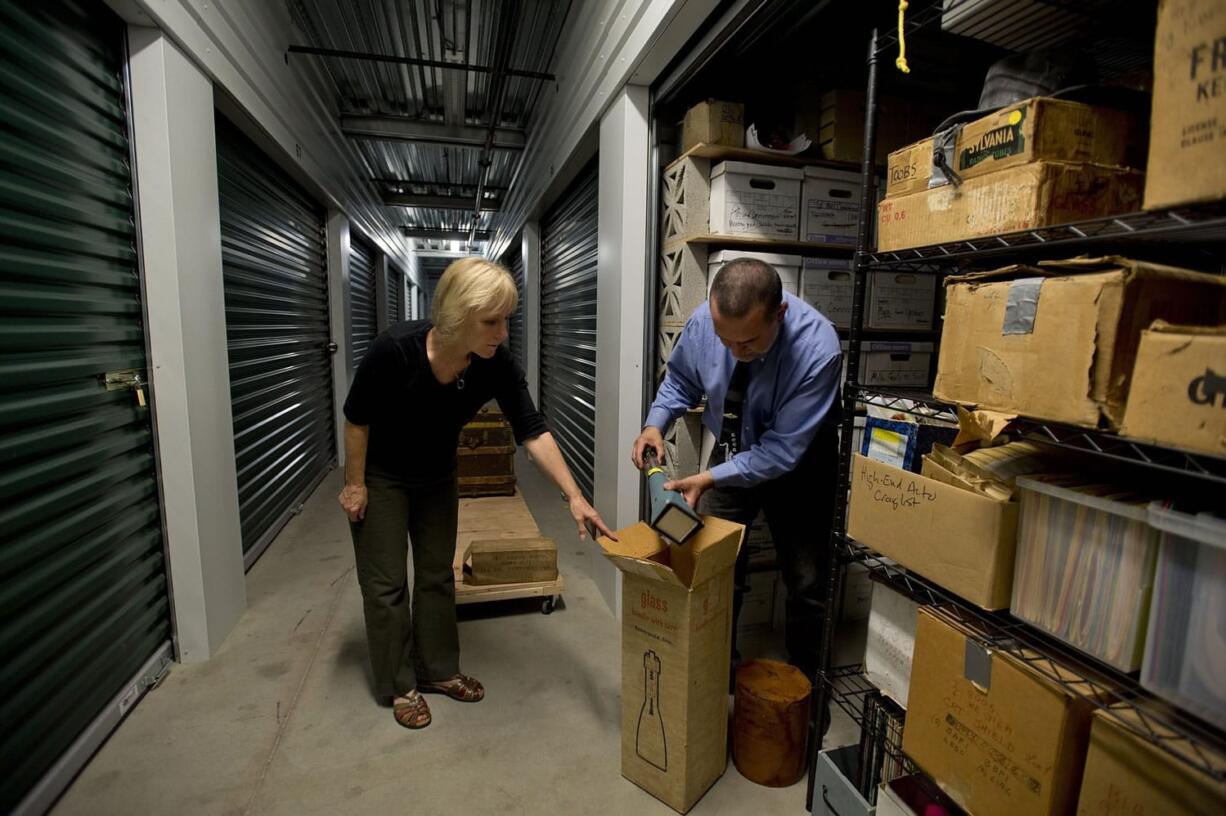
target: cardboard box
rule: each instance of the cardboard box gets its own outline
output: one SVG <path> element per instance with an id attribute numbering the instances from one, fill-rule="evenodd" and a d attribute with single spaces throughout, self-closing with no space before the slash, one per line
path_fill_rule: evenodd
<path id="1" fill-rule="evenodd" d="M 819 144 L 824 159 L 861 164 L 864 157 L 865 96 L 863 90 L 832 90 L 821 95 L 816 124 L 811 113 L 802 110 L 797 117 L 798 129 L 806 133 Z M 935 115 L 936 108 L 930 104 L 887 95 L 878 95 L 878 122 L 875 163 L 885 164 L 889 153 L 929 134 L 944 114 Z"/>
<path id="2" fill-rule="evenodd" d="M 1156 319 L 1199 325 L 1226 323 L 1226 278 L 1116 257 L 1044 262 L 1037 267 L 1019 265 L 946 279 L 947 304 L 934 393 L 939 399 L 976 405 L 994 410 L 1091 427 L 1105 423 L 1116 428 L 1122 420 L 1141 332 Z"/>
<path id="3" fill-rule="evenodd" d="M 1016 503 L 1001 502 L 856 454 L 853 458 L 852 482 L 847 530 L 853 538 L 941 586 L 986 609 L 1006 609 L 1010 603 L 1018 510 Z"/>
<path id="4" fill-rule="evenodd" d="M 803 175 L 802 169 L 732 161 L 727 161 L 714 166 L 711 179 L 710 231 L 715 234 L 734 235 L 796 240 L 799 234 L 800 220 L 799 208 Z"/>
<path id="5" fill-rule="evenodd" d="M 1148 209 L 1226 197 L 1226 102 L 1226 5 L 1219 0 L 1163 0 L 1159 7 L 1154 60 L 1154 80 L 1148 169 L 1144 205 Z"/>
<path id="6" fill-rule="evenodd" d="M 957 804 L 973 814 L 1044 816 L 1070 813 L 1076 804 L 1089 734 L 1092 705 L 1011 654 L 983 647 L 970 630 L 929 606 L 919 610 L 903 749 Z"/>
<path id="7" fill-rule="evenodd" d="M 1211 327 L 1175 326 L 1159 321 L 1142 332 L 1121 429 L 1123 435 L 1226 457 L 1226 325 Z"/>
<path id="8" fill-rule="evenodd" d="M 845 328 L 851 325 L 853 292 L 854 288 L 850 260 L 821 258 L 804 258 L 800 282 L 800 297 L 830 320 L 836 327 Z"/>
<path id="9" fill-rule="evenodd" d="M 744 147 L 745 130 L 744 121 L 744 108 L 743 104 L 713 100 L 698 103 L 685 113 L 682 129 L 682 153 L 699 144 L 723 145 L 738 148 Z"/>
<path id="10" fill-rule="evenodd" d="M 857 242 L 861 192 L 860 177 L 858 173 L 837 170 L 821 167 L 806 167 L 804 171 L 804 179 L 802 189 L 802 224 L 800 236 L 803 241 L 854 246 Z"/>
<path id="11" fill-rule="evenodd" d="M 1061 100 L 1036 97 L 1010 105 L 961 127 L 942 139 L 946 160 L 963 181 L 997 171 L 1037 161 L 1085 162 L 1109 166 L 1127 166 L 1130 146 L 1135 142 L 1136 118 L 1127 112 Z M 949 183 L 944 179 L 932 180 L 934 137 L 930 137 L 889 154 L 886 193 L 889 198 L 904 195 Z"/>
<path id="12" fill-rule="evenodd" d="M 760 260 L 774 268 L 780 277 L 783 292 L 797 296 L 799 290 L 802 260 L 801 256 L 737 250 L 721 250 L 710 253 L 707 268 L 707 293 L 709 297 L 711 287 L 719 270 L 727 263 L 734 260 L 746 258 Z"/>
<path id="13" fill-rule="evenodd" d="M 744 531 L 743 526 L 707 515 L 703 528 L 681 547 L 667 544 L 644 522 L 618 531 L 619 541 L 599 538 L 604 553 L 622 573 L 622 775 L 680 813 L 686 813 L 722 775 L 727 764 L 728 679 L 731 651 L 733 569 Z"/>
<path id="14" fill-rule="evenodd" d="M 468 566 L 465 582 L 480 585 L 553 581 L 558 578 L 556 542 L 548 538 L 521 538 L 517 539 L 495 539 L 475 540 L 469 546 L 466 556 Z"/>
<path id="15" fill-rule="evenodd" d="M 959 186 L 948 185 L 884 200 L 878 206 L 878 242 L 881 252 L 979 237 L 1108 216 L 1139 209 L 1143 173 L 1098 165 L 1051 162 L 1035 162 L 967 180 Z"/>
<path id="16" fill-rule="evenodd" d="M 869 274 L 865 322 L 865 327 L 876 329 L 931 329 L 933 324 L 934 305 L 936 288 L 936 276 L 932 274 L 919 274 L 900 272 L 878 271 Z"/>
<path id="17" fill-rule="evenodd" d="M 930 383 L 931 360 L 934 347 L 932 343 L 903 341 L 867 341 L 862 344 L 859 380 L 862 384 L 881 387 L 914 388 L 927 388 Z"/>
<path id="18" fill-rule="evenodd" d="M 1188 766 L 1129 730 L 1117 717 L 1142 731 L 1154 729 L 1162 736 L 1175 736 L 1170 730 L 1150 718 L 1142 724 L 1135 709 L 1117 708 L 1111 711 L 1098 711 L 1094 713 L 1077 812 L 1078 816 L 1198 816 L 1222 812 L 1226 797 L 1226 784 Z M 1201 743 L 1202 757 L 1196 757 L 1186 743 L 1171 741 L 1194 762 L 1208 761 L 1220 773 L 1226 772 L 1226 757 Z"/>
<path id="19" fill-rule="evenodd" d="M 873 582 L 864 661 L 865 673 L 871 683 L 905 709 L 907 707 L 919 605 L 908 597 L 881 583 Z"/>

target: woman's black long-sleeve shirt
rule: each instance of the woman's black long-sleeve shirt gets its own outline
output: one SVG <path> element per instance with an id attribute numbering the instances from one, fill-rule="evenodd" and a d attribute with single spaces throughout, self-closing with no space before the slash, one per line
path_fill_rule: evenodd
<path id="1" fill-rule="evenodd" d="M 544 419 L 532 401 L 523 372 L 505 346 L 501 346 L 489 360 L 472 355 L 470 365 L 458 381 L 445 385 L 438 382 L 429 365 L 425 340 L 432 325 L 429 320 L 396 323 L 378 336 L 357 369 L 344 406 L 345 417 L 355 425 L 370 426 L 366 468 L 413 483 L 426 483 L 450 477 L 456 471 L 459 430 L 493 397 L 511 424 L 516 441 L 521 443 L 548 430 Z"/>

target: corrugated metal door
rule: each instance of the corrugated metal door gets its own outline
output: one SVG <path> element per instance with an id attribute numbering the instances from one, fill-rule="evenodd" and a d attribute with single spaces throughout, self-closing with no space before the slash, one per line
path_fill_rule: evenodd
<path id="1" fill-rule="evenodd" d="M 403 301 L 404 281 L 402 273 L 397 269 L 389 264 L 387 272 L 387 289 L 388 321 L 389 325 L 404 320 L 403 307 Z"/>
<path id="2" fill-rule="evenodd" d="M 223 266 L 238 487 L 244 556 L 249 567 L 336 461 L 326 269 L 324 210 L 232 125 L 218 118 L 217 135 Z"/>
<path id="3" fill-rule="evenodd" d="M 377 335 L 377 309 L 374 249 L 354 235 L 352 241 L 349 267 L 351 310 L 351 371 L 355 371 Z"/>
<path id="4" fill-rule="evenodd" d="M 517 247 L 503 258 L 503 264 L 507 267 L 515 281 L 518 294 L 518 302 L 515 310 L 510 317 L 508 329 L 508 343 L 514 357 L 522 369 L 526 369 L 525 327 L 524 318 L 524 270 L 521 253 Z"/>
<path id="5" fill-rule="evenodd" d="M 576 479 L 589 500 L 593 497 L 594 465 L 596 351 L 598 222 L 597 217 L 598 182 L 594 163 L 544 216 L 541 229 L 541 318 L 540 405 Z"/>
<path id="6" fill-rule="evenodd" d="M 144 374 L 147 366 L 138 265 L 123 68 L 124 26 L 102 3 L 0 2 L 0 99 L 4 112 L 0 138 L 0 667 L 0 812 L 9 812 L 172 636 L 150 412 L 131 389 L 106 390 L 104 373 L 129 369 Z"/>

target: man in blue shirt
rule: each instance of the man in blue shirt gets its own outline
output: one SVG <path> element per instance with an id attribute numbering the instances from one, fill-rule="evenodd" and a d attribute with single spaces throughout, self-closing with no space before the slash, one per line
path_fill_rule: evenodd
<path id="1" fill-rule="evenodd" d="M 816 671 L 825 600 L 829 539 L 837 466 L 837 436 L 841 348 L 832 322 L 797 297 L 783 293 L 780 279 L 773 267 L 757 259 L 736 259 L 720 269 L 708 300 L 689 318 L 669 360 L 667 373 L 631 454 L 636 467 L 641 467 L 643 451 L 650 445 L 664 461 L 663 432 L 688 409 L 698 406 L 705 393 L 708 401 L 702 421 L 718 440 L 707 470 L 667 485 L 682 492 L 690 504 L 711 515 L 750 525 L 761 508 L 767 519 L 788 594 L 786 643 L 791 661 L 812 678 Z M 746 583 L 748 553 L 743 550 L 736 566 L 733 627 L 735 660 L 735 625 Z"/>

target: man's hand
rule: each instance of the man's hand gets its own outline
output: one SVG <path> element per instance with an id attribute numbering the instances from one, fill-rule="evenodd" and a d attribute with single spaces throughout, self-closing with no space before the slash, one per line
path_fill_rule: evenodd
<path id="1" fill-rule="evenodd" d="M 589 527 L 594 531 L 594 535 L 604 535 L 615 541 L 617 537 L 606 525 L 599 514 L 582 496 L 578 495 L 568 501 L 571 514 L 577 525 L 580 539 L 586 539 Z"/>
<path id="2" fill-rule="evenodd" d="M 648 425 L 636 439 L 632 448 L 632 461 L 636 468 L 641 470 L 643 466 L 643 456 L 646 449 L 650 446 L 656 451 L 657 461 L 661 463 L 665 462 L 665 454 L 664 441 L 660 429 Z"/>
<path id="3" fill-rule="evenodd" d="M 339 501 L 351 522 L 357 522 L 364 519 L 368 502 L 368 491 L 366 485 L 346 484 L 339 496 Z"/>
<path id="4" fill-rule="evenodd" d="M 663 487 L 668 490 L 675 490 L 681 492 L 687 502 L 693 508 L 697 509 L 700 498 L 706 491 L 714 486 L 714 480 L 710 471 L 704 471 L 693 476 L 678 480 L 667 482 Z"/>

